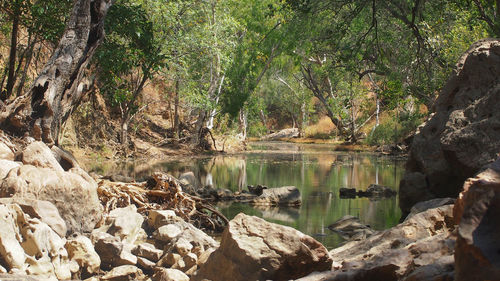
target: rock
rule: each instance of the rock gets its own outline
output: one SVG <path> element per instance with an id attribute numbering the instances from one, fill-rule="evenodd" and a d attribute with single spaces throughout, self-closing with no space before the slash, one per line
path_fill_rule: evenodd
<path id="1" fill-rule="evenodd" d="M 76 234 L 66 240 L 65 247 L 68 253 L 70 260 L 76 261 L 81 268 L 85 269 L 87 273 L 94 274 L 98 273 L 100 267 L 101 261 L 100 257 L 95 250 L 90 239 L 82 235 Z"/>
<path id="2" fill-rule="evenodd" d="M 32 199 L 45 200 L 54 204 L 57 208 L 59 213 L 66 223 L 69 232 L 90 232 L 101 218 L 103 209 L 97 194 L 97 183 L 81 169 L 72 169 L 68 172 L 64 171 L 58 171 L 48 168 L 40 168 L 29 165 L 22 165 L 22 166 L 12 169 L 0 184 L 0 197 L 12 197 L 22 199 Z"/>
<path id="3" fill-rule="evenodd" d="M 107 233 L 99 232 L 92 232 L 92 240 L 94 240 L 95 249 L 97 253 L 98 253 L 102 263 L 108 265 L 112 265 L 116 264 L 119 258 L 123 248 L 123 244 L 121 243 L 120 239 L 111 235 Z"/>
<path id="4" fill-rule="evenodd" d="M 0 260 L 4 261 L 10 272 L 23 273 L 40 276 L 49 279 L 56 279 L 65 280 L 71 278 L 70 265 L 67 252 L 64 246 L 65 241 L 45 223 L 36 218 L 32 218 L 23 212 L 20 206 L 16 204 L 0 204 L 0 246 Z"/>
<path id="5" fill-rule="evenodd" d="M 6 205 L 2 204 L 0 207 L 0 253 L 1 259 L 6 262 L 7 270 L 16 269 L 23 270 L 26 258 L 24 251 L 18 239 L 20 236 L 17 224 L 17 217 L 22 214 L 20 207 L 16 207 L 16 205 Z"/>
<path id="6" fill-rule="evenodd" d="M 346 240 L 359 240 L 367 238 L 375 232 L 368 226 L 360 223 L 359 218 L 350 215 L 346 215 L 332 224 L 328 226 L 328 230 L 329 229 L 338 233 Z"/>
<path id="7" fill-rule="evenodd" d="M 179 236 L 182 232 L 181 230 L 177 225 L 173 224 L 170 224 L 162 226 L 155 231 L 154 230 L 153 237 L 156 239 L 165 242 L 169 242 L 173 239 Z"/>
<path id="8" fill-rule="evenodd" d="M 153 232 L 153 237 L 157 237 L 159 239 L 156 241 L 162 241 L 163 243 L 167 243 L 171 246 L 174 246 L 179 239 L 184 239 L 191 242 L 192 246 L 203 246 L 204 249 L 215 247 L 216 248 L 219 244 L 211 237 L 199 229 L 195 227 L 191 224 L 186 222 L 180 218 L 176 216 L 169 219 L 168 225 L 164 225 L 159 228 Z M 163 216 L 153 215 L 156 220 L 155 224 L 160 225 L 159 221 L 166 221 L 161 217 Z"/>
<path id="9" fill-rule="evenodd" d="M 123 208 L 117 208 L 111 211 L 107 217 L 103 226 L 99 228 L 101 231 L 106 232 L 114 236 L 126 241 L 128 243 L 133 243 L 140 237 L 144 237 L 145 235 L 142 226 L 144 219 L 137 211 L 137 207 L 132 204 L 128 206 Z"/>
<path id="10" fill-rule="evenodd" d="M 339 197 L 342 198 L 355 198 L 357 193 L 355 188 L 340 188 L 339 191 Z"/>
<path id="11" fill-rule="evenodd" d="M 325 247 L 311 237 L 304 234 L 292 228 L 267 222 L 262 219 L 240 213 L 229 223 L 222 236 L 221 245 L 210 257 L 206 263 L 202 265 L 194 279 L 199 280 L 207 279 L 216 280 L 284 280 L 295 279 L 306 275 L 314 271 L 323 271 L 331 268 L 331 259 Z"/>
<path id="12" fill-rule="evenodd" d="M 23 164 L 28 165 L 32 165 L 36 167 L 43 168 L 48 168 L 52 169 L 56 171 L 63 172 L 64 170 L 57 160 L 49 147 L 44 143 L 40 141 L 35 141 L 28 145 L 22 152 L 20 157 Z"/>
<path id="13" fill-rule="evenodd" d="M 0 159 L 5 160 L 13 161 L 15 159 L 15 155 L 11 148 L 10 148 L 8 144 L 5 143 L 3 139 L 0 139 Z"/>
<path id="14" fill-rule="evenodd" d="M 193 253 L 187 253 L 183 258 L 184 263 L 186 268 L 191 268 L 196 265 L 197 265 L 198 257 Z"/>
<path id="15" fill-rule="evenodd" d="M 157 268 L 157 270 L 153 276 L 152 277 L 152 281 L 189 281 L 190 279 L 186 274 L 181 271 L 176 269 L 164 268 Z"/>
<path id="16" fill-rule="evenodd" d="M 51 150 L 56 160 L 61 166 L 65 171 L 67 171 L 73 168 L 80 168 L 80 167 L 77 160 L 76 159 L 73 155 L 73 154 L 55 145 L 51 147 Z"/>
<path id="17" fill-rule="evenodd" d="M 212 249 L 209 249 L 200 254 L 198 260 L 198 266 L 200 266 L 207 262 L 210 256 L 215 250 L 215 248 L 210 248 Z"/>
<path id="18" fill-rule="evenodd" d="M 186 270 L 185 271 L 184 273 L 189 276 L 191 276 L 195 274 L 198 268 L 197 265 L 195 265 L 190 268 Z"/>
<path id="19" fill-rule="evenodd" d="M 134 245 L 126 243 L 123 243 L 123 246 L 121 251 L 119 255 L 115 260 L 113 265 L 115 266 L 130 265 L 136 265 L 138 261 L 138 258 L 134 255 L 131 252 L 134 247 Z"/>
<path id="20" fill-rule="evenodd" d="M 190 172 L 186 172 L 180 175 L 178 179 L 184 185 L 188 185 L 196 189 L 196 188 L 200 187 L 199 186 L 198 180 L 192 171 L 188 171 Z"/>
<path id="21" fill-rule="evenodd" d="M 20 166 L 21 165 L 17 162 L 16 162 L 9 160 L 4 159 L 0 159 L 0 180 L 4 178 L 5 178 L 10 171 L 12 169 Z"/>
<path id="22" fill-rule="evenodd" d="M 137 265 L 142 269 L 146 271 L 152 272 L 156 265 L 154 262 L 142 257 L 138 257 L 137 260 Z"/>
<path id="23" fill-rule="evenodd" d="M 147 243 L 142 243 L 138 245 L 132 250 L 132 254 L 136 255 L 136 256 L 145 258 L 154 262 L 156 262 L 160 260 L 160 259 L 163 255 L 163 251 L 155 248 L 153 244 Z"/>
<path id="24" fill-rule="evenodd" d="M 426 123 L 422 125 L 414 136 L 406 166 L 407 170 L 406 174 L 419 173 L 424 181 L 408 181 L 406 175 L 401 183 L 399 191 L 401 209 L 407 214 L 415 203 L 433 198 L 456 197 L 462 189 L 462 185 L 465 179 L 472 177 L 485 165 L 495 160 L 500 149 L 500 131 L 498 127 L 500 120 L 500 111 L 497 106 L 500 102 L 500 82 L 498 78 L 500 74 L 500 42 L 496 39 L 485 39 L 473 44 L 469 50 L 460 58 L 453 73 L 441 92 L 432 109 L 434 113 Z"/>
<path id="25" fill-rule="evenodd" d="M 181 238 L 177 240 L 174 246 L 178 254 L 179 254 L 182 256 L 184 256 L 190 252 L 193 247 L 193 245 L 187 240 L 183 238 Z"/>
<path id="26" fill-rule="evenodd" d="M 163 267 L 171 267 L 178 262 L 182 258 L 179 254 L 170 252 L 161 259 L 157 264 L 158 266 Z"/>
<path id="27" fill-rule="evenodd" d="M 301 204 L 301 196 L 300 192 L 296 187 L 292 186 L 287 186 L 283 187 L 266 189 L 263 190 L 261 195 L 251 201 L 252 204 L 259 205 L 277 205 L 296 206 Z"/>
<path id="28" fill-rule="evenodd" d="M 286 138 L 295 138 L 299 136 L 299 132 L 298 128 L 287 128 L 289 129 L 284 129 L 274 133 L 261 137 L 261 140 L 278 140 Z"/>
<path id="29" fill-rule="evenodd" d="M 388 187 L 380 185 L 375 184 L 371 184 L 367 189 L 366 191 L 358 191 L 357 194 L 360 197 L 367 197 L 374 198 L 389 197 L 394 196 L 398 193 L 397 192 Z"/>
<path id="30" fill-rule="evenodd" d="M 5 281 L 44 281 L 53 280 L 57 281 L 57 278 L 52 278 L 32 276 L 25 275 L 19 274 L 1 274 L 0 272 L 0 280 Z"/>
<path id="31" fill-rule="evenodd" d="M 59 213 L 57 208 L 51 203 L 47 201 L 42 200 L 38 200 L 23 198 L 0 198 L 0 204 L 17 204 L 21 207 L 22 211 L 28 215 L 33 218 L 37 218 L 48 225 L 62 238 L 66 236 L 67 228 L 65 222 L 61 217 Z"/>
<path id="32" fill-rule="evenodd" d="M 411 208 L 410 213 L 406 218 L 407 219 L 411 218 L 414 215 L 420 213 L 429 209 L 431 209 L 446 205 L 452 205 L 455 203 L 455 199 L 451 198 L 435 198 L 437 199 L 433 199 L 426 201 L 420 202 L 416 204 Z"/>
<path id="33" fill-rule="evenodd" d="M 259 185 L 255 186 L 249 185 L 247 187 L 249 192 L 252 194 L 259 196 L 262 195 L 264 189 L 268 189 L 268 187 L 266 186 Z"/>
<path id="34" fill-rule="evenodd" d="M 464 188 L 456 202 L 454 212 L 454 218 L 458 225 L 457 240 L 455 251 L 455 280 L 459 281 L 466 280 L 500 280 L 500 242 L 499 238 L 500 228 L 499 217 L 500 219 L 500 157 L 497 161 L 490 165 L 482 172 L 475 177 L 467 180 L 464 184 Z"/>
<path id="35" fill-rule="evenodd" d="M 453 234 L 455 226 L 452 216 L 453 205 L 445 205 L 440 207 L 432 209 L 416 214 L 402 223 L 390 229 L 378 232 L 364 240 L 349 242 L 342 246 L 330 251 L 330 255 L 333 259 L 333 270 L 308 276 L 300 280 L 329 280 L 333 281 L 348 280 L 403 280 L 415 273 L 412 278 L 418 275 L 417 269 L 425 267 L 430 270 L 441 270 L 432 274 L 437 278 L 432 280 L 443 280 L 453 272 L 453 267 L 449 262 L 453 257 L 455 241 Z"/>
<path id="36" fill-rule="evenodd" d="M 103 276 L 102 276 L 100 280 L 119 281 L 124 281 L 139 280 L 137 281 L 147 280 L 147 276 L 144 275 L 141 269 L 140 269 L 135 266 L 131 265 L 124 265 L 113 268 L 110 272 L 109 272 Z"/>
<path id="37" fill-rule="evenodd" d="M 170 210 L 151 210 L 149 211 L 148 220 L 148 225 L 153 228 L 156 229 L 162 226 L 178 220 L 178 218 L 174 211 Z"/>

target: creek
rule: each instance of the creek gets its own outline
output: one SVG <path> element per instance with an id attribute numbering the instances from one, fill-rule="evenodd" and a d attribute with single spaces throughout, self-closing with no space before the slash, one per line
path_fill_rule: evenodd
<path id="1" fill-rule="evenodd" d="M 345 215 L 352 215 L 360 218 L 361 222 L 377 230 L 387 229 L 397 224 L 401 215 L 398 203 L 398 197 L 376 199 L 362 198 L 345 199 L 339 198 L 339 187 L 353 187 L 359 190 L 364 190 L 371 184 L 385 185 L 397 191 L 404 172 L 404 160 L 372 153 L 346 152 L 333 151 L 333 145 L 297 144 L 281 142 L 252 142 L 247 152 L 235 155 L 225 155 L 194 157 L 151 163 L 137 162 L 115 163 L 94 163 L 87 165 L 89 170 L 104 175 L 119 174 L 129 176 L 139 180 L 156 171 L 164 171 L 177 177 L 186 172 L 193 172 L 199 186 L 211 185 L 217 188 L 225 188 L 234 191 L 241 191 L 249 185 L 261 184 L 269 187 L 296 186 L 300 190 L 302 197 L 302 204 L 299 208 L 289 207 L 271 207 L 253 206 L 243 203 L 221 202 L 217 203 L 217 208 L 230 219 L 240 212 L 261 217 L 269 221 L 293 227 L 315 238 L 330 249 L 337 246 L 344 241 L 339 235 L 329 230 L 327 226 Z"/>

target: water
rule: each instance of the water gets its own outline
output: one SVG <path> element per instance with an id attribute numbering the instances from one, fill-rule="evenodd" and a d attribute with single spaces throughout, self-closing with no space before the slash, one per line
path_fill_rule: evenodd
<path id="1" fill-rule="evenodd" d="M 386 229 L 397 224 L 401 215 L 397 197 L 375 200 L 365 198 L 347 199 L 340 199 L 338 195 L 339 187 L 353 187 L 364 190 L 373 182 L 398 190 L 398 185 L 404 171 L 403 161 L 379 155 L 366 153 L 334 152 L 331 145 L 311 145 L 274 142 L 252 142 L 250 152 L 239 155 L 227 156 L 221 155 L 213 157 L 195 158 L 150 164 L 138 163 L 130 163 L 122 167 L 120 173 L 139 178 L 144 177 L 155 171 L 165 171 L 177 177 L 184 172 L 191 171 L 195 173 L 200 185 L 212 185 L 219 188 L 225 188 L 235 191 L 240 191 L 248 185 L 262 184 L 271 187 L 276 187 L 292 185 L 298 187 L 301 192 L 303 202 L 299 208 L 287 207 L 254 207 L 247 204 L 223 202 L 217 205 L 220 211 L 230 219 L 240 212 L 261 217 L 269 221 L 290 226 L 314 237 L 330 249 L 339 245 L 344 240 L 326 227 L 346 214 L 359 217 L 362 222 L 377 230 Z M 101 173 L 115 173 L 118 171 L 104 171 L 102 165 L 93 168 Z"/>

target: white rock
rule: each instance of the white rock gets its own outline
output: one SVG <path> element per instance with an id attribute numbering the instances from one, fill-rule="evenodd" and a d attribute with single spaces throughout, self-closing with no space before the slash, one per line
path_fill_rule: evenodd
<path id="1" fill-rule="evenodd" d="M 180 235 L 182 232 L 180 228 L 176 225 L 172 224 L 168 224 L 160 227 L 153 233 L 153 237 L 158 240 L 165 242 L 169 242 L 173 239 Z"/>
<path id="2" fill-rule="evenodd" d="M 15 156 L 13 148 L 15 147 L 9 139 L 0 131 L 0 159 L 13 160 L 14 160 Z"/>
<path id="3" fill-rule="evenodd" d="M 147 259 L 142 257 L 138 257 L 137 260 L 137 265 L 141 268 L 147 271 L 152 271 L 156 265 L 155 263 Z"/>
<path id="4" fill-rule="evenodd" d="M 21 165 L 17 162 L 9 160 L 4 159 L 0 159 L 0 179 L 1 179 L 5 178 L 10 171 L 12 169 L 20 166 Z M 1 146 L 1 142 L 0 144 Z"/>
<path id="5" fill-rule="evenodd" d="M 158 266 L 163 267 L 171 267 L 175 264 L 180 260 L 181 260 L 181 256 L 179 254 L 170 252 L 161 259 L 157 264 Z"/>
<path id="6" fill-rule="evenodd" d="M 82 176 L 82 171 L 78 174 L 72 171 L 78 171 L 78 169 L 71 169 L 70 172 L 61 171 L 57 171 L 50 168 L 40 168 L 30 165 L 24 165 L 14 168 L 0 183 L 0 197 L 28 198 L 48 201 L 54 204 L 57 208 L 61 216 L 64 220 L 70 232 L 89 232 L 93 230 L 97 222 L 101 220 L 103 207 L 99 200 L 97 193 L 97 183 L 88 176 Z"/>
<path id="7" fill-rule="evenodd" d="M 23 163 L 43 168 L 49 168 L 61 172 L 65 170 L 61 166 L 48 146 L 44 143 L 40 141 L 36 141 L 28 145 L 24 150 L 21 157 Z"/>
<path id="8" fill-rule="evenodd" d="M 89 273 L 93 274 L 98 272 L 101 263 L 101 259 L 95 250 L 90 239 L 82 235 L 77 235 L 76 237 L 72 237 L 68 239 L 65 246 L 68 252 L 70 260 L 77 262 L 79 266 L 86 269 Z"/>
<path id="9" fill-rule="evenodd" d="M 33 218 L 37 218 L 48 225 L 62 238 L 66 237 L 67 228 L 65 222 L 60 215 L 58 210 L 55 205 L 48 201 L 25 198 L 19 197 L 14 198 L 0 198 L 0 204 L 17 204 L 21 207 L 22 211 L 28 215 Z"/>
<path id="10" fill-rule="evenodd" d="M 186 268 L 190 268 L 196 265 L 197 265 L 198 257 L 193 253 L 187 253 L 183 258 L 183 260 L 185 264 Z"/>
<path id="11" fill-rule="evenodd" d="M 180 238 L 175 244 L 175 248 L 180 255 L 183 256 L 184 256 L 190 252 L 193 247 L 193 245 L 187 240 L 183 238 Z"/>
<path id="12" fill-rule="evenodd" d="M 131 253 L 131 252 L 134 247 L 132 244 L 124 243 L 123 244 L 122 250 L 120 253 L 114 264 L 115 266 L 128 265 L 136 265 L 138 260 L 136 256 Z"/>
<path id="13" fill-rule="evenodd" d="M 180 270 L 167 268 L 159 268 L 152 278 L 153 281 L 188 281 L 190 280 L 188 276 Z"/>
<path id="14" fill-rule="evenodd" d="M 132 250 L 133 254 L 139 257 L 141 257 L 145 258 L 154 262 L 156 262 L 162 257 L 163 253 L 163 251 L 159 249 L 156 249 L 153 244 L 147 243 L 142 243 L 138 245 Z"/>
<path id="15" fill-rule="evenodd" d="M 156 229 L 162 226 L 173 222 L 177 220 L 178 220 L 178 218 L 174 211 L 170 210 L 150 210 L 149 213 L 148 218 L 148 222 L 149 226 L 155 229 Z"/>
<path id="16" fill-rule="evenodd" d="M 124 265 L 122 266 L 116 267 L 102 277 L 101 276 L 101 280 L 117 281 L 126 280 L 145 280 L 146 278 L 141 269 L 137 268 L 136 266 L 130 265 Z"/>
<path id="17" fill-rule="evenodd" d="M 111 211 L 109 215 L 106 219 L 106 224 L 110 224 L 112 226 L 108 231 L 108 233 L 121 238 L 123 240 L 125 240 L 130 243 L 134 243 L 139 235 L 144 219 L 138 212 L 137 214 L 137 209 L 135 205 L 132 204 L 124 208 L 118 208 Z"/>
<path id="18" fill-rule="evenodd" d="M 17 238 L 20 237 L 16 222 L 18 217 L 23 215 L 19 206 L 15 205 L 0 205 L 0 254 L 2 258 L 6 263 L 7 269 L 9 270 L 13 268 L 23 270 L 26 257 L 24 251 Z"/>

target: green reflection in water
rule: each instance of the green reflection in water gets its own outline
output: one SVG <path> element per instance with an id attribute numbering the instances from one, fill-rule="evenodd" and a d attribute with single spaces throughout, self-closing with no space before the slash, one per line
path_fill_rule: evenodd
<path id="1" fill-rule="evenodd" d="M 255 207 L 246 204 L 223 202 L 218 204 L 218 208 L 230 219 L 240 212 L 265 218 L 269 221 L 290 226 L 314 237 L 329 248 L 337 247 L 343 241 L 341 237 L 326 228 L 327 226 L 345 215 L 358 216 L 362 222 L 377 230 L 389 228 L 398 223 L 401 214 L 396 196 L 388 199 L 372 200 L 366 198 L 340 199 L 338 195 L 339 187 L 353 187 L 364 190 L 373 182 L 398 190 L 399 182 L 404 171 L 402 161 L 372 154 L 337 152 L 333 152 L 330 145 L 300 145 L 285 143 L 254 143 L 251 153 L 233 156 L 215 156 L 215 157 L 149 164 L 124 165 L 126 173 L 137 178 L 144 177 L 154 171 L 165 171 L 177 177 L 184 172 L 192 170 L 198 179 L 200 186 L 209 185 L 219 188 L 225 188 L 235 191 L 242 190 L 248 185 L 262 184 L 269 187 L 296 186 L 301 190 L 303 205 L 299 208 Z"/>

